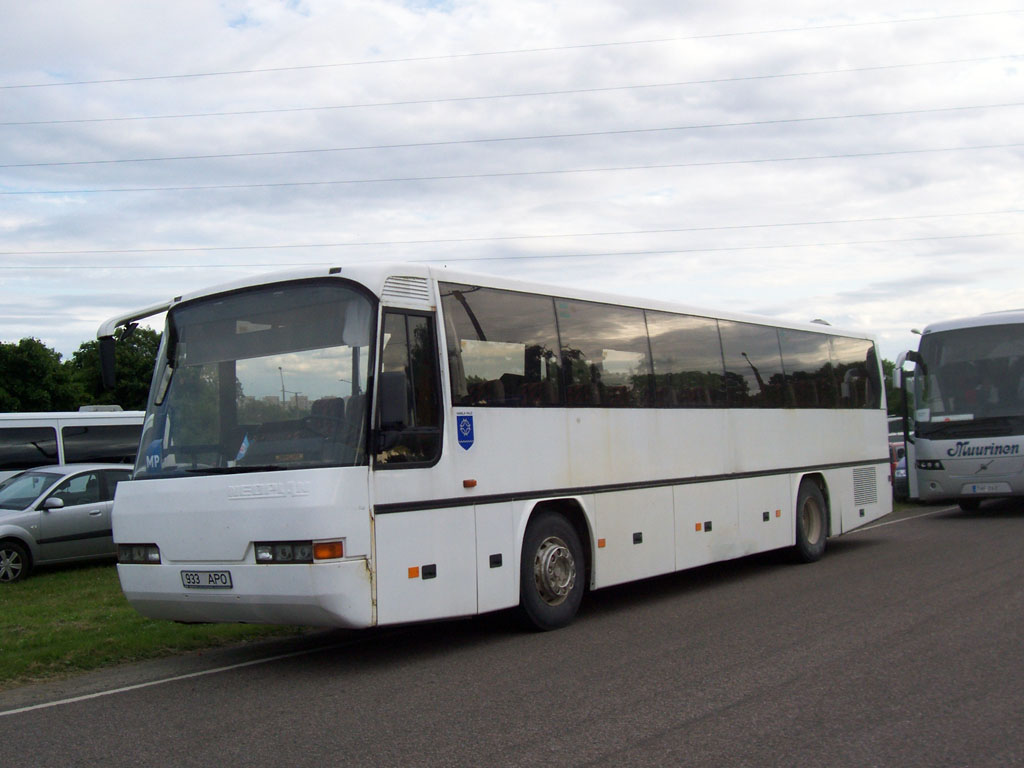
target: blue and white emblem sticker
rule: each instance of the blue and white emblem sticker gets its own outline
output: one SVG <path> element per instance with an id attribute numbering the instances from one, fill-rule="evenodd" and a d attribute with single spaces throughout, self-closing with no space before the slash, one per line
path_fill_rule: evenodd
<path id="1" fill-rule="evenodd" d="M 465 450 L 469 450 L 474 442 L 474 428 L 473 415 L 470 413 L 456 413 L 456 425 L 459 445 Z"/>

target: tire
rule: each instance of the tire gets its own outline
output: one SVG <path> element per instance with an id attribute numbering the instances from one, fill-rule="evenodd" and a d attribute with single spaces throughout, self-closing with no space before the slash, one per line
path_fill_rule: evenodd
<path id="1" fill-rule="evenodd" d="M 958 506 L 962 511 L 967 512 L 977 511 L 980 507 L 981 499 L 973 498 L 963 499 L 958 500 Z"/>
<path id="2" fill-rule="evenodd" d="M 586 570 L 582 545 L 575 529 L 564 516 L 552 510 L 538 512 L 528 524 L 523 542 L 520 573 L 520 609 L 528 626 L 543 631 L 553 630 L 568 625 L 576 615 L 585 589 L 584 581 Z"/>
<path id="3" fill-rule="evenodd" d="M 0 583 L 12 583 L 27 577 L 31 569 L 31 562 L 27 551 L 24 546 L 15 541 L 7 540 L 0 542 Z"/>
<path id="4" fill-rule="evenodd" d="M 794 549 L 798 560 L 805 563 L 814 562 L 820 559 L 825 551 L 828 534 L 827 509 L 823 494 L 817 483 L 808 480 L 801 483 L 798 494 L 796 509 L 796 543 Z"/>

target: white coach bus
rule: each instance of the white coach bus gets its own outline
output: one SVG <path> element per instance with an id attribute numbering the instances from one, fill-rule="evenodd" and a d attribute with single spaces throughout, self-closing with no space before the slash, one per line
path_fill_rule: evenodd
<path id="1" fill-rule="evenodd" d="M 62 412 L 6 413 L 0 415 L 0 481 L 22 470 L 48 465 L 87 462 L 135 463 L 144 416 L 143 411 L 124 411 L 119 408 L 103 406 L 95 407 L 86 406 L 78 411 Z"/>
<path id="2" fill-rule="evenodd" d="M 1024 311 L 1005 311 L 931 324 L 923 331 L 918 351 L 900 354 L 895 369 L 908 386 L 906 401 L 915 404 L 908 410 L 907 464 L 911 495 L 924 501 L 955 501 L 965 510 L 977 509 L 983 499 L 1024 495 Z M 908 361 L 917 365 L 912 375 L 903 373 L 902 366 Z"/>
<path id="3" fill-rule="evenodd" d="M 891 511 L 887 424 L 879 363 L 871 339 L 815 325 L 798 325 L 456 272 L 422 265 L 361 265 L 258 278 L 189 295 L 105 322 L 98 335 L 108 355 L 117 327 L 165 310 L 167 314 L 134 481 L 118 485 L 113 520 L 121 583 L 127 598 L 147 616 L 193 622 L 255 622 L 364 627 L 470 615 L 517 606 L 536 627 L 550 630 L 572 621 L 584 591 L 789 546 L 805 562 L 821 557 L 828 537 L 848 531 Z"/>

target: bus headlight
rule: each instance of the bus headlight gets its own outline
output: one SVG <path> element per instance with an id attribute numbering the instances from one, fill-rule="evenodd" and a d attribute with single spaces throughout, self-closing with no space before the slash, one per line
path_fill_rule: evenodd
<path id="1" fill-rule="evenodd" d="M 293 541 L 291 542 L 256 542 L 255 547 L 255 558 L 257 563 L 264 564 L 307 564 L 313 562 L 312 541 Z"/>
<path id="2" fill-rule="evenodd" d="M 255 559 L 258 564 L 307 564 L 320 560 L 340 559 L 344 557 L 344 540 L 318 542 L 306 541 L 278 542 L 258 542 L 254 544 L 255 554 Z"/>
<path id="3" fill-rule="evenodd" d="M 159 549 L 156 544 L 118 544 L 118 564 L 161 564 L 161 559 Z"/>
<path id="4" fill-rule="evenodd" d="M 915 463 L 917 468 L 923 470 L 943 470 L 944 466 L 940 460 L 928 460 L 918 459 Z"/>

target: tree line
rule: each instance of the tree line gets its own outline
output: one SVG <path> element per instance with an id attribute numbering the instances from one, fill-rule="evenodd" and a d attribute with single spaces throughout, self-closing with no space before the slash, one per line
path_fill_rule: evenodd
<path id="1" fill-rule="evenodd" d="M 73 411 L 84 405 L 119 405 L 125 410 L 141 410 L 145 408 L 159 342 L 159 334 L 151 329 L 137 328 L 133 334 L 118 341 L 116 348 L 117 382 L 113 389 L 105 390 L 101 383 L 99 344 L 94 340 L 83 343 L 68 360 L 62 360 L 62 355 L 35 338 L 24 338 L 16 343 L 0 343 L 0 412 L 28 412 Z"/>

